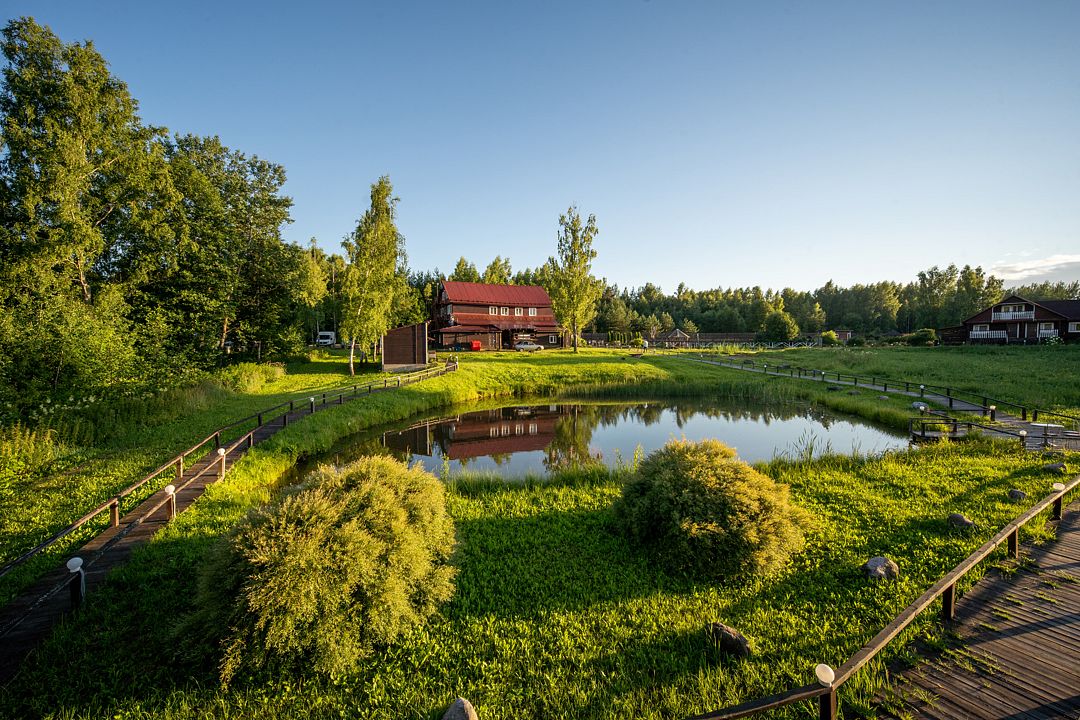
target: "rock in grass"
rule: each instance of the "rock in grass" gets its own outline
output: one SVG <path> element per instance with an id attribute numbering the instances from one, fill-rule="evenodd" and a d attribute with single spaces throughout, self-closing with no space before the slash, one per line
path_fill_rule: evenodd
<path id="1" fill-rule="evenodd" d="M 1027 495 L 1025 492 L 1015 488 L 1008 491 L 1008 497 L 1012 500 L 1016 501 L 1020 501 L 1026 499 Z"/>
<path id="2" fill-rule="evenodd" d="M 441 720 L 478 720 L 476 712 L 471 703 L 466 699 L 462 697 L 458 697 L 449 707 Z"/>
<path id="3" fill-rule="evenodd" d="M 723 652 L 739 657 L 748 657 L 751 653 L 749 641 L 741 632 L 720 622 L 713 622 L 706 625 L 706 633 L 710 640 Z"/>
<path id="4" fill-rule="evenodd" d="M 1049 463 L 1042 466 L 1042 471 L 1052 472 L 1062 474 L 1066 472 L 1066 466 L 1064 462 L 1058 462 L 1056 463 Z"/>
<path id="5" fill-rule="evenodd" d="M 959 528 L 969 528 L 973 526 L 974 522 L 963 514 L 957 513 L 953 513 L 948 516 L 948 521 L 951 526 Z"/>
<path id="6" fill-rule="evenodd" d="M 847 394 L 850 395 L 858 395 L 861 393 L 857 390 L 849 390 Z"/>
<path id="7" fill-rule="evenodd" d="M 829 391 L 839 391 L 843 388 L 840 386 L 834 385 L 830 385 L 825 388 Z"/>
<path id="8" fill-rule="evenodd" d="M 888 400 L 891 398 L 887 395 L 879 395 L 878 398 L 880 400 Z"/>
<path id="9" fill-rule="evenodd" d="M 914 409 L 921 412 L 928 410 L 928 406 L 924 403 L 920 402 L 913 402 L 910 406 Z"/>
<path id="10" fill-rule="evenodd" d="M 893 579 L 897 578 L 899 574 L 899 569 L 897 564 L 892 560 L 886 557 L 878 556 L 867 561 L 861 568 L 867 577 L 874 580 Z"/>

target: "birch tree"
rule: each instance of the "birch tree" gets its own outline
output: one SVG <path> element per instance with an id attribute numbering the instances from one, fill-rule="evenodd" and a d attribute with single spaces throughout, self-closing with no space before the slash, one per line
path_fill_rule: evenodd
<path id="1" fill-rule="evenodd" d="M 560 229 L 558 237 L 558 259 L 552 257 L 548 263 L 549 278 L 548 283 L 555 314 L 560 323 L 572 331 L 574 353 L 578 352 L 578 341 L 581 330 L 595 317 L 598 303 L 603 290 L 603 283 L 591 275 L 591 264 L 597 254 L 591 244 L 598 232 L 595 216 L 590 214 L 587 221 L 583 223 L 576 207 L 572 206 L 559 219 Z"/>
<path id="2" fill-rule="evenodd" d="M 396 279 L 400 261 L 404 257 L 403 240 L 396 227 L 395 218 L 397 199 L 393 197 L 393 189 L 388 177 L 384 176 L 371 186 L 371 205 L 360 219 L 356 228 L 343 242 L 349 261 L 344 282 L 344 301 L 342 329 L 350 341 L 349 368 L 351 374 L 355 374 L 354 362 L 356 346 L 368 347 L 376 343 L 389 327 L 397 284 Z"/>

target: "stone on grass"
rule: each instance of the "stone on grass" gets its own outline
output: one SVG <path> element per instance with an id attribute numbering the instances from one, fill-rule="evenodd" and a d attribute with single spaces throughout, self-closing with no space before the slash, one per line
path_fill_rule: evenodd
<path id="1" fill-rule="evenodd" d="M 1026 499 L 1027 495 L 1023 490 L 1015 489 L 1009 489 L 1008 496 L 1011 500 L 1018 501 Z"/>
<path id="2" fill-rule="evenodd" d="M 1049 472 L 1062 473 L 1062 474 L 1066 472 L 1066 466 L 1064 462 L 1059 462 L 1055 463 L 1049 463 L 1042 466 L 1042 470 Z"/>
<path id="3" fill-rule="evenodd" d="M 951 526 L 961 528 L 969 528 L 973 526 L 974 522 L 961 513 L 953 513 L 948 516 L 948 521 Z"/>
<path id="4" fill-rule="evenodd" d="M 880 400 L 889 400 L 890 398 L 890 396 L 886 395 L 882 394 L 884 395 L 879 395 L 878 398 Z"/>
<path id="5" fill-rule="evenodd" d="M 860 567 L 868 578 L 876 580 L 889 579 L 894 579 L 898 577 L 899 573 L 898 565 L 892 560 L 885 557 L 880 556 L 869 559 L 865 564 Z"/>
<path id="6" fill-rule="evenodd" d="M 449 707 L 441 720 L 478 720 L 475 710 L 470 702 L 466 698 L 458 697 Z"/>
<path id="7" fill-rule="evenodd" d="M 861 393 L 857 390 L 849 390 L 847 394 L 850 395 L 858 395 Z"/>
<path id="8" fill-rule="evenodd" d="M 843 388 L 840 386 L 834 385 L 830 385 L 825 388 L 829 391 L 839 391 Z"/>
<path id="9" fill-rule="evenodd" d="M 720 622 L 713 622 L 706 625 L 706 634 L 715 644 L 723 652 L 740 657 L 748 657 L 751 653 L 749 641 L 741 632 Z"/>
<path id="10" fill-rule="evenodd" d="M 924 403 L 920 402 L 913 402 L 911 405 L 912 408 L 920 412 L 928 410 L 928 406 Z"/>

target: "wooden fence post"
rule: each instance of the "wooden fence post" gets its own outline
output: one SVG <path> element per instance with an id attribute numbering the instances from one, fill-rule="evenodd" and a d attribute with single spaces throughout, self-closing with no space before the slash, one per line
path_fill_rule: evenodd
<path id="1" fill-rule="evenodd" d="M 224 448 L 219 448 L 218 453 L 220 461 L 219 467 L 219 471 L 218 475 L 219 479 L 223 478 L 225 474 L 226 457 L 226 453 Z"/>
<path id="2" fill-rule="evenodd" d="M 165 487 L 164 491 L 167 497 L 166 510 L 168 520 L 172 520 L 176 514 L 175 486 L 170 484 Z"/>
<path id="3" fill-rule="evenodd" d="M 67 562 L 66 566 L 72 576 L 69 581 L 70 595 L 70 606 L 73 611 L 78 609 L 81 605 L 85 596 L 85 571 L 83 568 L 83 560 L 79 557 L 73 557 Z"/>
<path id="4" fill-rule="evenodd" d="M 109 507 L 110 509 L 110 523 L 112 527 L 119 527 L 119 502 L 120 498 L 116 497 L 111 502 Z"/>
<path id="5" fill-rule="evenodd" d="M 1019 555 L 1018 536 L 1018 527 L 1010 533 L 1008 537 L 1008 555 L 1014 559 L 1018 559 Z"/>
<path id="6" fill-rule="evenodd" d="M 836 690 L 831 688 L 829 692 L 819 697 L 819 720 L 836 720 L 838 707 Z"/>
<path id="7" fill-rule="evenodd" d="M 942 621 L 947 622 L 952 621 L 955 616 L 955 583 L 949 585 L 945 590 L 942 596 Z"/>

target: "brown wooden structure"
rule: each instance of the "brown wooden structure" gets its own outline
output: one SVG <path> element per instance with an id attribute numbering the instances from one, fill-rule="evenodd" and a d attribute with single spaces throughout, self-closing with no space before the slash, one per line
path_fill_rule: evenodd
<path id="1" fill-rule="evenodd" d="M 436 304 L 434 320 L 438 344 L 442 347 L 468 350 L 476 343 L 484 350 L 511 349 L 518 340 L 528 340 L 547 348 L 562 347 L 564 343 L 564 332 L 555 319 L 550 298 L 543 287 L 504 285 L 450 281 L 443 281 Z"/>
<path id="2" fill-rule="evenodd" d="M 382 339 L 382 370 L 387 371 L 396 371 L 410 369 L 419 369 L 427 366 L 429 362 L 428 341 L 428 320 L 417 324 L 395 328 L 387 332 Z"/>
<path id="3" fill-rule="evenodd" d="M 1065 341 L 1080 341 L 1080 300 L 1056 300 L 1032 301 L 1016 295 L 1012 295 L 968 318 L 962 324 L 966 332 L 966 340 L 970 343 L 1011 343 L 1034 344 L 1053 338 L 1060 338 Z"/>

